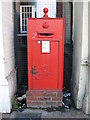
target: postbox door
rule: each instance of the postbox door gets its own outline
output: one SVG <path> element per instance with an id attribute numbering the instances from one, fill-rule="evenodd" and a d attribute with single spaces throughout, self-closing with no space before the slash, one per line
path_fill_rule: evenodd
<path id="1" fill-rule="evenodd" d="M 32 78 L 32 89 L 58 89 L 58 78 L 59 80 L 58 75 L 59 75 L 58 72 L 59 74 L 58 67 L 58 57 L 59 53 L 58 53 L 59 51 L 58 42 L 48 41 L 46 42 L 46 46 L 44 46 L 45 42 L 46 41 L 33 41 L 32 44 L 32 72 L 31 70 Z M 44 48 L 45 47 L 47 48 Z"/>

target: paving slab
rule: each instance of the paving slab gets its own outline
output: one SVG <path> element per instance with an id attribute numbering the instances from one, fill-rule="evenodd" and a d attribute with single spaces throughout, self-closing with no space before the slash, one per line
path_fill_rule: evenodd
<path id="1" fill-rule="evenodd" d="M 10 114 L 4 114 L 3 113 L 2 118 L 6 119 L 4 118 L 10 118 L 8 119 L 13 118 L 15 120 L 23 120 L 21 119 L 28 120 L 41 120 L 48 119 L 46 120 L 50 119 L 48 120 L 53 119 L 61 119 L 59 118 L 66 119 L 64 118 L 69 119 L 70 119 L 70 120 L 74 118 L 77 118 L 78 120 L 82 119 L 82 120 L 86 119 L 84 120 L 89 120 L 90 119 L 90 115 L 87 115 L 82 112 L 82 110 L 78 110 L 71 108 L 73 109 L 66 109 L 63 111 L 55 111 L 49 112 L 45 110 L 39 109 L 34 109 L 26 108 L 28 109 L 24 109 L 23 111 L 14 111 Z"/>

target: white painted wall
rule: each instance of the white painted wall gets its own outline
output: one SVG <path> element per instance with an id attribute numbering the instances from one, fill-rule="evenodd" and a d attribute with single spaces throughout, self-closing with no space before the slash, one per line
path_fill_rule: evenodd
<path id="1" fill-rule="evenodd" d="M 86 17 L 85 20 L 86 26 L 84 27 L 87 27 L 87 30 L 85 31 L 89 30 L 88 31 L 88 35 L 87 35 L 87 31 L 86 33 L 87 37 L 88 37 L 88 64 L 87 65 L 88 69 L 87 73 L 88 71 L 86 85 L 86 89 L 84 98 L 83 103 L 83 110 L 84 110 L 86 114 L 90 114 L 90 33 L 89 35 L 90 29 L 90 2 L 86 3 L 86 4 L 85 8 L 86 6 L 86 10 L 88 10 L 88 12 L 86 11 L 87 12 L 86 15 L 88 15 L 84 17 Z M 87 24 L 88 21 L 88 26 Z M 88 17 L 87 18 L 87 16 L 88 16 Z"/>
<path id="2" fill-rule="evenodd" d="M 82 2 L 84 3 L 74 3 L 74 14 L 73 18 L 74 16 L 73 31 L 73 38 L 74 42 L 73 46 L 74 44 L 73 53 L 73 66 L 72 83 L 73 85 L 72 90 L 72 94 L 77 108 L 81 108 L 83 107 L 84 112 L 87 113 L 86 110 L 89 110 L 85 108 L 86 106 L 84 105 L 88 105 L 88 103 L 86 99 L 87 94 L 86 90 L 87 88 L 87 84 L 86 86 L 88 79 L 88 66 L 86 62 L 87 60 L 88 62 L 88 3 L 86 2 Z"/>
<path id="3" fill-rule="evenodd" d="M 83 3 L 78 3 L 74 2 L 73 5 L 73 62 L 72 77 L 72 86 L 73 84 L 72 88 L 72 92 L 73 98 L 74 100 L 77 108 L 81 107 L 81 105 L 79 106 L 76 104 L 78 104 L 77 100 L 78 102 L 78 96 L 79 86 L 80 72 L 81 60 L 81 56 L 82 42 L 82 30 L 83 18 L 82 20 L 83 16 Z"/>
<path id="4" fill-rule="evenodd" d="M 87 84 L 88 88 L 87 87 L 88 95 L 88 104 L 87 109 L 88 107 L 88 113 L 90 113 L 90 1 L 88 4 L 88 59 L 89 63 L 88 70 L 88 80 Z"/>
<path id="5" fill-rule="evenodd" d="M 15 67 L 14 62 L 15 64 L 14 53 L 14 27 L 13 8 L 13 4 L 12 0 L 8 2 L 4 2 L 0 1 L 0 112 L 5 113 L 9 113 L 11 110 L 12 105 L 11 103 L 12 97 L 15 92 L 16 88 L 16 74 Z"/>

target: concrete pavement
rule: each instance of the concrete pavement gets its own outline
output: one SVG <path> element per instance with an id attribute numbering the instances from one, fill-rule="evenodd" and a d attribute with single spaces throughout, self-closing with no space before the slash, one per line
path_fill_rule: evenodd
<path id="1" fill-rule="evenodd" d="M 79 118 L 77 119 L 82 118 L 80 119 L 85 118 L 89 120 L 90 119 L 90 115 L 87 115 L 82 112 L 82 110 L 77 110 L 73 108 L 72 108 L 68 110 L 69 109 L 64 109 L 64 111 L 57 111 L 49 112 L 45 110 L 37 109 L 30 109 L 28 108 L 22 111 L 14 111 L 10 114 L 4 114 L 3 113 L 2 118 L 15 118 L 13 119 L 17 118 L 15 119 L 20 118 L 18 119 L 23 118 L 25 119 L 26 118 L 30 120 L 30 119 L 34 119 L 37 120 L 39 117 L 39 120 L 42 120 L 42 118 L 48 118 L 46 119 L 50 118 L 48 119 L 52 118 L 50 119 L 55 118 L 53 119 L 58 118 L 65 118 L 63 119 L 68 118 Z"/>

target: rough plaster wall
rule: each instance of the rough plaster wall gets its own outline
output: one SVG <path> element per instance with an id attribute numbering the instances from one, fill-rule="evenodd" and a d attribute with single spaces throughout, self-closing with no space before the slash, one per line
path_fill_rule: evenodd
<path id="1" fill-rule="evenodd" d="M 83 34 L 82 45 L 82 55 L 81 59 L 82 63 L 81 70 L 80 79 L 80 83 L 79 90 L 80 88 L 79 92 L 78 96 L 79 94 L 79 99 L 81 99 L 82 101 L 81 103 L 83 104 L 83 100 L 85 99 L 87 99 L 88 93 L 87 95 L 88 91 L 87 92 L 88 88 L 87 86 L 88 86 L 87 82 L 88 84 L 88 67 L 87 62 L 84 61 L 88 61 L 88 4 L 86 1 L 83 5 L 83 31 L 82 36 Z M 87 110 L 88 109 L 83 109 L 86 114 Z M 86 107 L 88 104 L 88 102 L 86 102 Z"/>
<path id="2" fill-rule="evenodd" d="M 87 27 L 87 30 L 86 31 L 87 31 L 87 34 L 86 35 L 88 37 L 88 60 L 89 62 L 88 62 L 89 64 L 87 65 L 88 68 L 87 68 L 87 80 L 86 80 L 86 90 L 85 90 L 85 96 L 84 96 L 84 100 L 83 100 L 83 110 L 86 114 L 90 114 L 90 34 L 88 34 L 90 32 L 90 2 L 89 3 L 86 3 L 87 6 L 86 6 L 86 8 L 88 10 L 88 12 L 86 11 L 86 14 L 87 16 L 85 16 L 86 19 L 85 22 L 88 22 L 88 24 L 85 24 L 86 27 Z M 88 35 L 87 35 L 88 34 Z"/>
<path id="3" fill-rule="evenodd" d="M 74 42 L 74 46 L 73 59 L 73 75 L 72 79 L 73 87 L 72 92 L 73 90 L 73 97 L 77 108 L 82 108 L 82 106 L 84 111 L 86 114 L 88 110 L 87 107 L 88 103 L 87 101 L 88 93 L 86 92 L 87 90 L 88 82 L 87 84 L 88 78 L 88 66 L 86 61 L 88 61 L 88 3 L 84 2 L 82 3 L 74 3 L 74 30 L 73 28 L 74 32 L 73 38 Z"/>
<path id="4" fill-rule="evenodd" d="M 81 65 L 80 74 L 79 85 L 78 98 L 77 105 L 78 107 L 82 107 L 82 103 L 84 98 L 85 92 L 86 80 L 87 82 L 88 76 L 88 67 L 85 61 L 89 60 L 88 59 L 88 4 L 89 3 L 85 2 L 83 4 L 83 21 L 82 36 L 82 49 L 81 53 L 82 51 L 81 56 Z"/>
<path id="5" fill-rule="evenodd" d="M 78 3 L 74 2 L 73 9 L 73 63 L 72 78 L 72 92 L 73 98 L 77 108 L 78 108 L 77 103 L 78 98 L 79 84 L 80 72 L 81 58 L 81 54 L 82 44 L 81 46 L 82 42 L 82 30 L 83 18 L 82 20 L 83 16 L 83 3 L 79 3 L 78 1 Z"/>
<path id="6" fill-rule="evenodd" d="M 14 53 L 14 16 L 13 11 L 14 13 L 12 0 L 10 1 L 12 2 L 6 2 L 2 5 L 3 13 L 4 13 L 2 19 L 3 23 L 2 21 L 3 27 L 3 37 L 4 53 L 4 58 L 5 72 L 5 76 L 8 81 L 9 89 L 9 94 L 11 98 L 14 92 L 15 92 L 16 86 L 16 73 L 14 68 L 15 64 Z"/>
<path id="7" fill-rule="evenodd" d="M 87 91 L 88 97 L 86 103 L 88 103 L 87 106 L 86 110 L 87 109 L 86 113 L 87 111 L 87 114 L 90 114 L 90 66 L 89 64 L 88 71 L 88 80 L 87 84 L 88 88 L 88 93 Z M 90 50 L 90 37 L 89 39 L 89 52 Z M 90 51 L 89 54 L 90 56 Z M 89 27 L 90 27 L 90 26 L 89 25 Z M 89 34 L 89 36 L 90 36 L 90 35 Z M 90 62 L 90 59 L 89 60 Z"/>
<path id="8" fill-rule="evenodd" d="M 88 37 L 88 58 L 90 62 L 90 1 L 88 4 L 88 34 L 89 32 Z M 89 92 L 90 92 L 90 91 L 89 90 Z"/>
<path id="9" fill-rule="evenodd" d="M 0 46 L 1 51 L 0 52 L 1 53 L 0 56 L 2 53 L 2 57 L 1 55 L 0 58 L 2 61 L 0 61 L 0 68 L 2 64 L 2 68 L 3 72 L 0 71 L 0 84 L 1 82 L 0 89 L 0 112 L 5 113 L 9 113 L 11 110 L 12 105 L 11 103 L 12 97 L 15 92 L 16 88 L 16 74 L 14 62 L 14 44 L 13 40 L 14 38 L 14 34 L 13 19 L 14 21 L 13 16 L 13 4 L 12 0 L 10 1 L 12 2 L 1 2 L 0 0 L 0 24 L 1 22 L 0 29 L 0 33 L 1 37 L 0 42 L 1 43 Z M 5 81 L 4 85 L 3 83 L 2 85 L 3 81 Z"/>
<path id="10" fill-rule="evenodd" d="M 88 112 L 90 115 L 90 3 L 89 1 L 88 8 L 88 58 L 89 62 L 88 73 L 88 84 L 87 82 L 88 86 L 88 96 L 89 94 L 88 101 Z"/>
<path id="11" fill-rule="evenodd" d="M 7 112 L 11 110 L 7 107 L 10 106 L 9 94 L 8 89 L 8 83 L 6 79 L 5 78 L 5 70 L 4 72 L 5 68 L 4 70 L 4 64 L 3 57 L 4 59 L 3 48 L 3 35 L 2 26 L 3 28 L 2 21 L 2 4 L 0 0 L 0 112 Z"/>
<path id="12" fill-rule="evenodd" d="M 3 30 L 2 28 L 3 32 L 3 44 L 5 49 L 4 50 L 4 61 L 5 65 L 4 63 L 6 69 L 5 70 L 5 77 L 7 77 L 13 69 L 14 67 L 14 40 L 13 42 L 14 37 L 14 33 L 13 29 L 14 31 L 13 24 L 13 6 L 11 5 L 14 5 L 10 2 L 5 2 L 2 4 L 3 14 L 2 18 Z"/>
<path id="13" fill-rule="evenodd" d="M 4 69 L 4 65 L 3 56 L 4 58 L 3 49 L 3 43 L 2 38 L 3 40 L 2 27 L 2 5 L 0 1 L 0 85 L 7 85 L 7 81 L 5 80 Z"/>

